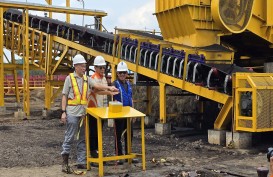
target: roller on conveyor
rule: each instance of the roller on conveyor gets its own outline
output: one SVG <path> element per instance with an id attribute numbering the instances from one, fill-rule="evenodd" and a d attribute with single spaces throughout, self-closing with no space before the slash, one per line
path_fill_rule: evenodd
<path id="1" fill-rule="evenodd" d="M 42 17 L 33 15 L 29 15 L 29 27 L 34 28 L 49 34 L 55 35 L 80 44 L 101 52 L 112 55 L 114 44 L 114 34 L 104 32 L 97 30 L 75 25 L 45 17 Z M 223 65 L 205 64 L 205 55 L 189 54 L 188 59 L 186 77 L 186 81 L 193 83 L 197 85 L 221 92 L 230 95 L 232 88 L 231 75 L 236 72 L 251 72 L 246 69 L 233 65 Z M 185 52 L 182 50 L 176 50 L 172 48 L 163 48 L 162 61 L 160 68 L 160 72 L 181 79 L 183 78 L 183 69 L 185 58 Z M 160 46 L 147 42 L 142 42 L 140 45 L 140 52 L 139 65 L 154 70 L 158 70 L 158 62 Z M 121 58 L 129 62 L 136 63 L 138 40 L 136 39 L 132 39 L 127 37 L 121 38 L 117 37 L 116 44 L 116 52 L 115 56 L 118 56 L 118 44 L 121 39 Z M 4 14 L 4 18 L 13 22 L 22 23 L 22 12 L 14 9 L 9 9 Z"/>

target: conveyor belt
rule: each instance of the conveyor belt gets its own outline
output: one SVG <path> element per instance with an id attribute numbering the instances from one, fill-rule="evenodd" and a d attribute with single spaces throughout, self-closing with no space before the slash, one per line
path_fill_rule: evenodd
<path id="1" fill-rule="evenodd" d="M 41 17 L 32 15 L 29 15 L 29 26 L 39 30 L 65 39 L 93 49 L 106 54 L 111 55 L 114 47 L 114 34 L 103 32 L 97 30 L 84 27 L 63 22 L 45 17 Z M 224 94 L 231 95 L 232 82 L 231 81 L 231 74 L 235 72 L 249 72 L 245 69 L 234 65 L 220 65 L 206 64 L 204 55 L 190 54 L 188 57 L 186 81 L 195 85 L 207 88 L 210 90 L 214 90 Z M 160 68 L 160 72 L 177 79 L 183 79 L 183 73 L 185 57 L 185 52 L 182 50 L 175 50 L 171 48 L 163 48 L 162 60 Z M 147 42 L 142 42 L 140 45 L 140 56 L 137 64 L 153 71 L 157 71 L 158 69 L 159 54 L 160 46 Z M 118 37 L 116 43 L 116 51 L 115 56 L 118 56 L 118 51 L 120 51 L 120 58 L 129 62 L 135 64 L 137 55 L 138 39 L 122 38 Z M 22 23 L 22 15 L 21 11 L 10 9 L 4 13 L 4 18 L 7 20 Z M 121 50 L 118 49 L 119 40 L 121 40 Z M 149 77 L 149 72 L 144 75 Z M 154 36 L 156 39 L 161 37 Z"/>

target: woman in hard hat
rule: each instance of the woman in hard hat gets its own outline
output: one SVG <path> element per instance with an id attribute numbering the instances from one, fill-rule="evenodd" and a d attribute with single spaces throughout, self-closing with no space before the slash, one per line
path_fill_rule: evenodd
<path id="1" fill-rule="evenodd" d="M 105 59 L 101 56 L 97 56 L 94 60 L 94 67 L 95 71 L 93 75 L 91 77 L 94 81 L 96 83 L 101 84 L 107 86 L 108 84 L 106 79 L 104 75 L 105 74 L 106 64 Z M 88 105 L 88 107 L 107 107 L 108 105 L 108 100 L 107 95 L 111 95 L 112 94 L 105 90 L 92 89 Z M 91 157 L 96 158 L 98 158 L 98 144 L 97 125 L 97 119 L 89 115 L 90 137 L 89 142 L 90 140 L 90 149 Z M 97 165 L 97 163 L 95 163 L 91 165 Z M 104 122 L 103 120 L 102 124 L 102 126 Z"/>
<path id="2" fill-rule="evenodd" d="M 122 102 L 123 106 L 129 106 L 133 107 L 132 92 L 132 90 L 130 84 L 126 79 L 128 75 L 128 68 L 126 63 L 124 62 L 120 62 L 117 66 L 117 79 L 113 83 L 114 86 L 119 89 L 119 94 L 113 96 L 115 102 L 116 101 Z M 123 155 L 122 144 L 121 140 L 124 133 L 125 149 L 125 154 L 129 154 L 127 152 L 127 144 L 128 146 L 127 139 L 127 131 L 126 133 L 127 125 L 127 119 L 115 119 L 115 125 L 116 144 L 115 148 L 117 156 L 118 155 Z M 121 165 L 124 162 L 120 159 L 117 163 Z M 137 159 L 133 159 L 132 162 L 134 163 L 138 163 Z M 131 132 L 131 135 L 133 135 L 133 132 Z"/>
<path id="3" fill-rule="evenodd" d="M 95 83 L 91 78 L 85 76 L 86 68 L 86 60 L 82 55 L 78 54 L 73 59 L 73 65 L 75 69 L 74 73 L 71 73 L 66 77 L 62 93 L 63 94 L 62 99 L 62 106 L 61 104 L 62 112 L 61 121 L 66 124 L 66 128 L 64 141 L 62 147 L 64 151 L 61 152 L 63 159 L 62 171 L 66 173 L 71 173 L 73 172 L 70 168 L 68 164 L 69 155 L 71 151 L 71 148 L 75 135 L 79 132 L 77 147 L 77 158 L 78 168 L 82 169 L 86 169 L 86 150 L 85 137 L 84 126 L 79 126 L 85 116 L 88 99 L 89 94 L 92 87 L 99 89 L 103 89 L 110 90 L 113 94 L 116 94 L 118 90 L 114 86 L 111 87 L 100 84 Z"/>

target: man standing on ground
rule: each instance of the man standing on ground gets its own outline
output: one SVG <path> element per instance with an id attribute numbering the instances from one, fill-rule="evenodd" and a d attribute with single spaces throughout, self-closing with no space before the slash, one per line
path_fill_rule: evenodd
<path id="1" fill-rule="evenodd" d="M 108 86 L 107 80 L 104 76 L 106 67 L 106 63 L 103 57 L 101 56 L 97 56 L 94 60 L 94 66 L 95 72 L 91 77 L 95 83 L 100 84 L 106 86 Z M 88 105 L 88 107 L 106 107 L 108 106 L 108 102 L 107 95 L 112 94 L 108 92 L 110 91 L 104 90 L 92 89 L 91 94 Z M 89 119 L 90 137 L 90 145 L 91 157 L 96 158 L 98 158 L 98 144 L 97 125 L 97 119 L 89 115 Z M 102 126 L 104 122 L 103 120 L 102 124 Z"/>
<path id="2" fill-rule="evenodd" d="M 117 88 L 119 89 L 119 94 L 115 95 L 114 96 L 114 101 L 118 101 L 122 103 L 124 107 L 125 106 L 129 106 L 133 107 L 132 90 L 130 84 L 126 79 L 128 75 L 128 68 L 126 63 L 124 62 L 120 62 L 117 66 L 117 80 L 114 81 L 113 85 Z M 117 156 L 118 155 L 123 155 L 122 138 L 124 134 L 125 148 L 125 154 L 128 154 L 127 149 L 128 144 L 127 139 L 127 119 L 115 119 L 115 125 L 116 145 L 115 147 Z M 116 161 L 119 165 L 123 164 L 123 160 Z M 133 164 L 138 162 L 138 160 L 136 159 L 132 159 Z M 132 126 L 131 132 L 132 138 L 133 136 L 133 128 Z"/>
<path id="3" fill-rule="evenodd" d="M 88 96 L 90 92 L 91 87 L 94 87 L 98 89 L 105 89 L 110 90 L 113 95 L 118 91 L 115 87 L 104 86 L 104 85 L 94 83 L 92 79 L 85 76 L 86 68 L 86 60 L 82 55 L 78 54 L 73 59 L 73 65 L 75 69 L 74 73 L 71 73 L 66 77 L 62 93 L 63 94 L 62 99 L 62 112 L 61 121 L 66 124 L 65 138 L 62 146 L 63 148 L 62 154 L 63 160 L 62 171 L 66 173 L 72 173 L 72 172 L 68 164 L 69 155 L 71 150 L 71 146 L 74 140 L 74 136 L 78 133 L 77 151 L 77 167 L 80 169 L 86 169 L 86 152 L 85 135 L 84 126 L 80 126 L 83 124 L 84 117 L 86 113 L 86 109 L 88 101 Z"/>

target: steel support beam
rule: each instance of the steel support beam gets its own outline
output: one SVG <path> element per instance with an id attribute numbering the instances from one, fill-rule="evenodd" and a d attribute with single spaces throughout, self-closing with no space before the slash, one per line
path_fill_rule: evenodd
<path id="1" fill-rule="evenodd" d="M 27 9 L 24 9 L 23 12 L 23 34 L 22 32 L 23 38 L 23 54 L 24 58 L 23 63 L 23 87 L 24 85 L 23 105 L 24 111 L 28 117 L 30 114 L 30 100 L 29 81 L 29 14 Z"/>
<path id="2" fill-rule="evenodd" d="M 14 70 L 13 68 L 13 72 L 15 87 L 16 101 L 18 104 L 20 101 L 19 89 L 17 88 L 19 87 L 18 82 L 17 72 L 16 67 Z M 15 64 L 15 55 L 13 50 L 11 53 L 12 64 Z"/>
<path id="3" fill-rule="evenodd" d="M 231 112 L 233 105 L 233 101 L 232 97 L 229 97 L 226 102 L 223 106 L 214 123 L 214 129 L 219 129 L 217 130 L 226 129 L 227 124 L 231 121 L 231 116 L 232 116 Z"/>
<path id="4" fill-rule="evenodd" d="M 4 26 L 4 22 L 3 17 L 4 9 L 2 8 L 0 8 L 0 28 L 1 26 L 0 31 L 0 107 L 3 107 L 4 105 L 4 57 L 3 52 L 4 54 L 3 50 L 4 46 L 3 40 Z"/>
<path id="5" fill-rule="evenodd" d="M 77 8 L 62 7 L 58 6 L 46 5 L 34 3 L 30 3 L 13 1 L 6 1 L 0 0 L 0 7 L 6 8 L 25 9 L 39 11 L 44 11 L 60 13 L 73 14 L 80 15 L 93 16 L 102 17 L 107 16 L 107 13 L 103 12 L 105 11 L 87 9 Z"/>
<path id="6" fill-rule="evenodd" d="M 66 13 L 66 22 L 69 23 L 70 23 L 70 14 L 68 13 Z M 66 0 L 66 7 L 68 7 L 69 9 L 70 5 L 70 0 Z"/>
<path id="7" fill-rule="evenodd" d="M 164 123 L 168 122 L 166 120 L 166 84 L 162 82 L 159 82 L 159 92 L 160 108 L 160 123 Z"/>
<path id="8" fill-rule="evenodd" d="M 146 111 L 146 115 L 149 116 L 151 115 L 152 109 L 152 103 L 151 105 L 152 101 L 152 87 L 151 86 L 147 86 L 146 89 L 147 104 Z"/>
<path id="9" fill-rule="evenodd" d="M 53 81 L 52 69 L 51 71 L 52 65 L 52 48 L 53 40 L 51 35 L 48 35 L 47 38 L 47 52 L 45 66 L 46 64 L 46 76 L 45 93 L 45 107 L 48 111 L 51 107 L 51 98 L 53 94 L 53 88 L 51 84 L 52 79 Z"/>

